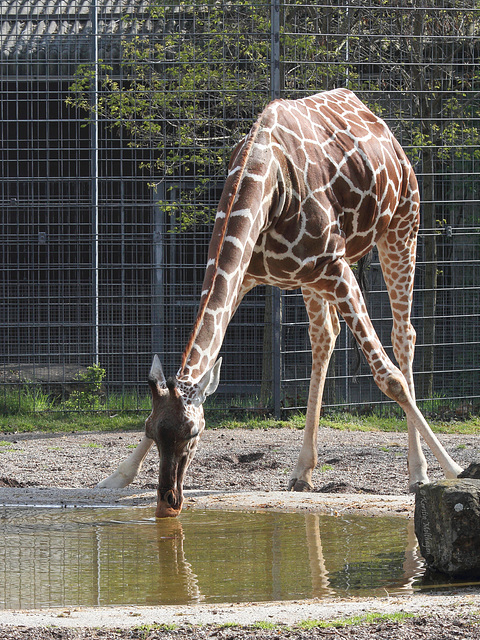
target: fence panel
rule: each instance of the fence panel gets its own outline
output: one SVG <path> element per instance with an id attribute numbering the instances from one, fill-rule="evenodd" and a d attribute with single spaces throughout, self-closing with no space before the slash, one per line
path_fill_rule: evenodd
<path id="1" fill-rule="evenodd" d="M 340 86 L 348 86 L 387 120 L 414 164 L 422 192 L 422 217 L 413 319 L 418 335 L 415 375 L 418 397 L 435 400 L 430 409 L 445 415 L 464 415 L 478 409 L 480 244 L 478 159 L 480 134 L 478 15 L 473 0 L 416 9 L 402 0 L 380 4 L 351 0 L 316 3 L 243 0 L 227 4 L 154 0 L 78 0 L 73 3 L 6 0 L 0 8 L 0 42 L 2 131 L 1 242 L 0 284 L 4 302 L 0 308 L 0 403 L 2 412 L 30 408 L 134 410 L 148 408 L 146 378 L 153 353 L 159 352 L 167 375 L 175 374 L 196 313 L 212 222 L 231 151 L 271 97 L 294 98 Z M 305 409 L 310 362 L 306 316 L 299 291 L 277 294 L 259 288 L 247 296 L 226 333 L 221 387 L 212 404 L 225 414 L 246 408 L 259 412 Z M 331 365 L 325 392 L 326 409 L 352 407 L 365 411 L 389 405 L 376 389 L 364 363 L 356 373 L 351 339 L 343 327 Z M 390 349 L 391 314 L 377 258 L 370 265 L 370 312 L 383 343 Z"/>

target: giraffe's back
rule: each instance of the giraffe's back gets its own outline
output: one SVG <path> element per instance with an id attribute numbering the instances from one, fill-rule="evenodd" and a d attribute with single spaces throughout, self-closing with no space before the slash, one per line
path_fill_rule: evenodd
<path id="1" fill-rule="evenodd" d="M 250 271 L 264 275 L 264 280 L 286 287 L 292 286 L 289 281 L 307 280 L 323 261 L 344 257 L 350 262 L 356 261 L 371 248 L 388 227 L 402 199 L 411 196 L 416 189 L 416 181 L 408 159 L 383 120 L 375 116 L 351 91 L 339 89 L 298 100 L 279 100 L 270 104 L 261 116 L 262 128 L 267 132 L 280 168 L 278 189 L 282 193 L 274 201 L 282 204 L 270 212 L 270 223 L 258 240 Z"/>

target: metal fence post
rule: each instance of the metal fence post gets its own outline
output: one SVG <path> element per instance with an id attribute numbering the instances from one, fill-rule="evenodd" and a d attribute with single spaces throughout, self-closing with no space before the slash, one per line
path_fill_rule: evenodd
<path id="1" fill-rule="evenodd" d="M 158 187 L 157 195 L 154 207 L 153 251 L 153 267 L 154 271 L 153 282 L 152 311 L 152 345 L 154 353 L 161 354 L 162 360 L 165 354 L 164 335 L 164 329 L 166 320 L 165 315 L 165 285 L 164 278 L 165 260 L 164 256 L 165 250 L 165 213 L 164 209 L 165 193 L 164 183 L 161 183 Z"/>
<path id="2" fill-rule="evenodd" d="M 91 147 L 90 164 L 91 198 L 91 210 L 92 214 L 91 223 L 92 243 L 91 247 L 92 255 L 92 326 L 93 360 L 95 364 L 99 365 L 99 154 L 98 145 L 99 141 L 98 126 L 98 82 L 99 68 L 98 45 L 98 27 L 97 2 L 93 0 L 90 11 L 90 17 L 92 29 L 92 52 L 93 74 L 90 101 L 92 108 L 92 116 L 90 124 L 90 143 Z"/>
<path id="3" fill-rule="evenodd" d="M 280 98 L 281 89 L 280 68 L 280 0 L 272 0 L 271 3 L 271 80 L 270 87 L 272 100 Z"/>
<path id="4" fill-rule="evenodd" d="M 282 292 L 277 287 L 273 287 L 272 292 L 272 362 L 272 395 L 274 416 L 278 419 L 281 417 L 281 393 L 282 379 L 281 370 L 282 366 L 281 353 L 281 326 Z M 270 91 L 272 100 L 280 98 L 281 90 L 280 59 L 280 0 L 271 0 L 271 66 Z"/>

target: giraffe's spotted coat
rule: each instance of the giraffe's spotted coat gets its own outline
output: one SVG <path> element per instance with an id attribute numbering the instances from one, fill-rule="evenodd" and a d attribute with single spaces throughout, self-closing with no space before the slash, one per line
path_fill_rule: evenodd
<path id="1" fill-rule="evenodd" d="M 411 287 L 413 278 L 415 242 L 418 225 L 419 198 L 416 180 L 407 158 L 384 122 L 367 109 L 352 92 L 342 89 L 295 101 L 278 100 L 269 105 L 261 115 L 239 185 L 235 191 L 231 184 L 242 170 L 237 163 L 249 138 L 236 148 L 217 216 L 202 295 L 211 294 L 195 337 L 187 348 L 184 366 L 179 373 L 179 380 L 194 381 L 215 361 L 222 343 L 224 332 L 236 307 L 246 291 L 257 284 L 270 284 L 286 289 L 297 288 L 310 289 L 336 307 L 344 316 L 364 348 L 375 354 L 381 347 L 372 348 L 370 326 L 365 336 L 358 319 L 369 318 L 349 267 L 383 238 L 389 253 L 401 253 L 407 237 L 412 248 L 394 268 L 403 272 L 392 284 L 393 298 L 403 298 L 397 287 Z M 405 310 L 410 302 L 399 301 L 393 311 L 405 320 Z M 233 195 L 233 207 L 227 216 Z M 224 237 L 221 244 L 214 239 Z"/>
<path id="2" fill-rule="evenodd" d="M 266 107 L 247 137 L 239 143 L 233 152 L 211 239 L 198 315 L 178 371 L 174 396 L 163 391 L 164 378 L 158 363 L 151 366 L 158 383 L 152 388 L 154 400 L 147 431 L 160 450 L 160 483 L 157 515 L 176 515 L 181 507 L 183 477 L 204 425 L 202 402 L 218 385 L 219 365 L 215 365 L 228 324 L 246 292 L 261 283 L 288 289 L 301 288 L 309 317 L 309 332 L 312 349 L 312 368 L 303 445 L 288 487 L 299 490 L 311 487 L 313 470 L 317 461 L 317 434 L 322 394 L 329 360 L 340 329 L 337 312 L 343 316 L 363 351 L 379 388 L 406 411 L 409 433 L 409 472 L 411 484 L 427 482 L 426 461 L 418 439 L 421 432 L 448 477 L 456 477 L 461 468 L 450 458 L 416 407 L 412 367 L 416 334 L 410 322 L 417 233 L 419 225 L 419 196 L 416 178 L 407 157 L 383 121 L 372 113 L 351 91 L 340 89 L 293 101 L 277 100 Z M 390 300 L 393 318 L 392 343 L 399 369 L 391 362 L 378 338 L 350 265 L 367 253 L 376 244 Z M 143 441 L 130 466 L 139 465 L 150 444 Z M 178 415 L 165 410 L 170 402 Z"/>

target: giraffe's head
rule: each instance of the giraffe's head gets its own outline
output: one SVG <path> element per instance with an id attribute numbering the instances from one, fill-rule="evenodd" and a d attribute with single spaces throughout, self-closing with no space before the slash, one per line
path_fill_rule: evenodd
<path id="1" fill-rule="evenodd" d="M 157 446 L 160 458 L 159 481 L 156 514 L 157 518 L 179 516 L 183 501 L 183 482 L 185 473 L 195 454 L 199 438 L 205 426 L 203 410 L 203 403 L 206 397 L 214 392 L 218 387 L 221 359 L 196 382 L 188 384 L 171 378 L 166 380 L 158 357 L 155 355 L 149 377 L 149 384 L 152 394 L 152 411 L 145 424 L 145 432 L 148 437 L 154 440 Z"/>

